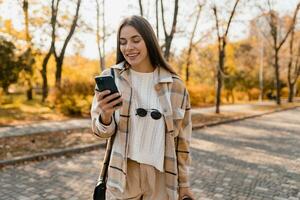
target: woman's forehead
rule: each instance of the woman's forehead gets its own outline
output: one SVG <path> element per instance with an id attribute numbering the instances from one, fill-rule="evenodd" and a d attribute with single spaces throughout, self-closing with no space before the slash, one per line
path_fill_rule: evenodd
<path id="1" fill-rule="evenodd" d="M 137 30 L 132 26 L 128 25 L 127 25 L 123 27 L 122 27 L 120 31 L 120 38 L 130 38 L 138 36 L 141 36 Z"/>

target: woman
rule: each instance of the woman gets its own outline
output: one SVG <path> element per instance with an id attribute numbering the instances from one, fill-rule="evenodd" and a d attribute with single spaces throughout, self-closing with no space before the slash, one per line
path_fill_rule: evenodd
<path id="1" fill-rule="evenodd" d="M 123 20 L 118 30 L 117 37 L 117 54 L 116 65 L 112 67 L 114 71 L 116 84 L 121 94 L 115 94 L 109 95 L 109 91 L 95 92 L 91 112 L 93 133 L 102 138 L 109 138 L 115 134 L 108 170 L 106 199 L 126 199 L 171 200 L 183 199 L 186 195 L 193 198 L 189 185 L 188 173 L 189 155 L 189 147 L 192 130 L 189 95 L 183 83 L 163 57 L 159 45 L 152 28 L 148 21 L 139 16 L 132 16 Z M 110 75 L 112 70 L 108 69 L 103 71 L 102 75 Z M 121 102 L 122 106 L 115 106 Z"/>

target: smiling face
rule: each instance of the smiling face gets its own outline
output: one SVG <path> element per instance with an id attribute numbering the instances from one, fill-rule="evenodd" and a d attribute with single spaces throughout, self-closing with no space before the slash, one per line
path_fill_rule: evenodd
<path id="1" fill-rule="evenodd" d="M 145 68 L 147 67 L 151 67 L 151 63 L 148 54 L 146 45 L 142 37 L 137 30 L 133 27 L 129 25 L 127 25 L 121 28 L 119 41 L 120 43 L 120 50 L 122 53 L 127 62 L 133 67 L 137 69 Z"/>

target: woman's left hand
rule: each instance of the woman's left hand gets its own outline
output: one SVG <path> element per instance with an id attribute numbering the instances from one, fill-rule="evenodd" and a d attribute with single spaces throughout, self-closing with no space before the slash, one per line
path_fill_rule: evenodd
<path id="1" fill-rule="evenodd" d="M 180 187 L 179 190 L 179 200 L 180 200 L 184 199 L 182 198 L 187 196 L 189 197 L 194 200 L 195 200 L 195 199 L 192 192 L 189 187 Z"/>

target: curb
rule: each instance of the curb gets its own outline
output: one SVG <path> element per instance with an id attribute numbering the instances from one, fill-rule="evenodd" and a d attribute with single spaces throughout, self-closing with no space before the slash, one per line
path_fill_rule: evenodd
<path id="1" fill-rule="evenodd" d="M 83 145 L 75 147 L 71 147 L 63 149 L 59 149 L 48 151 L 49 152 L 39 153 L 33 154 L 29 156 L 24 156 L 16 157 L 12 159 L 8 160 L 0 160 L 0 169 L 6 166 L 11 165 L 21 164 L 30 161 L 38 161 L 47 159 L 53 157 L 58 157 L 62 156 L 75 154 L 77 153 L 81 153 L 94 150 L 105 147 L 105 142 L 101 142 L 93 144 Z"/>
<path id="2" fill-rule="evenodd" d="M 283 111 L 290 110 L 300 107 L 300 106 L 293 106 L 295 107 L 286 108 L 282 108 L 276 109 L 272 111 L 262 113 L 258 114 L 255 114 L 247 116 L 240 117 L 224 120 L 203 124 L 193 125 L 192 129 L 195 130 L 204 128 L 209 127 L 215 126 L 217 125 L 229 123 L 238 121 L 242 121 L 242 120 L 254 118 L 259 117 L 261 116 L 270 114 Z"/>
<path id="3" fill-rule="evenodd" d="M 104 148 L 106 145 L 104 141 L 93 144 L 84 145 L 57 150 L 53 150 L 43 153 L 31 154 L 33 155 L 28 156 L 24 156 L 18 157 L 8 160 L 0 160 L 0 169 L 6 166 L 11 165 L 21 164 L 26 162 L 43 160 L 54 157 L 58 157 L 62 156 L 75 154 L 94 150 L 101 148 Z M 283 111 L 290 110 L 300 107 L 300 106 L 293 106 L 295 107 L 286 108 L 282 108 L 276 109 L 272 111 L 252 115 L 229 119 L 227 120 L 223 120 L 215 122 L 203 124 L 193 125 L 192 129 L 195 130 L 218 125 L 223 124 L 234 122 L 257 117 Z"/>

